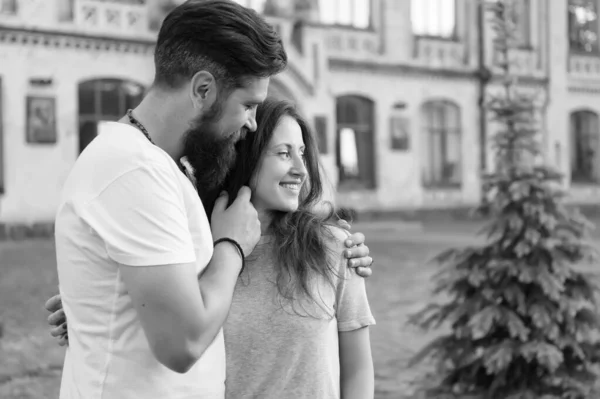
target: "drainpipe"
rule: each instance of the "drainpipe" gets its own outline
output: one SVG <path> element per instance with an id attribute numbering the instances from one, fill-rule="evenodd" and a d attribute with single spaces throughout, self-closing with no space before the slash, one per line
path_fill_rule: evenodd
<path id="1" fill-rule="evenodd" d="M 487 115 L 485 102 L 486 98 L 487 85 L 491 79 L 491 72 L 486 66 L 485 37 L 485 1 L 478 1 L 477 12 L 478 52 L 478 66 L 477 77 L 479 81 L 479 96 L 478 100 L 479 112 L 480 150 L 480 177 L 482 180 L 486 172 L 487 158 Z M 484 205 L 486 201 L 485 193 L 481 190 L 481 204 Z M 481 186 L 483 182 L 481 179 Z"/>

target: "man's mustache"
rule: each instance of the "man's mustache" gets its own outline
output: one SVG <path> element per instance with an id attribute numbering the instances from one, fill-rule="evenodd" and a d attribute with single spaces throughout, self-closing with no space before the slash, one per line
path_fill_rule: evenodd
<path id="1" fill-rule="evenodd" d="M 234 133 L 233 137 L 237 137 L 237 140 L 235 141 L 239 141 L 244 140 L 249 132 L 247 128 L 241 128 L 238 132 Z"/>

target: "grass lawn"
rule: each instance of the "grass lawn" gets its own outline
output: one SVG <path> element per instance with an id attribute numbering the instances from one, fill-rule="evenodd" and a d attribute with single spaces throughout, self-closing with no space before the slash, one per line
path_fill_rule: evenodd
<path id="1" fill-rule="evenodd" d="M 57 398 L 64 350 L 50 337 L 46 320 L 47 312 L 42 308 L 46 299 L 57 292 L 57 283 L 53 243 L 46 241 L 31 241 L 19 243 L 0 243 L 0 321 L 4 326 L 4 333 L 0 341 L 0 399 L 34 399 Z M 378 324 L 372 328 L 371 337 L 375 364 L 377 399 L 402 399 L 411 397 L 408 381 L 423 371 L 417 369 L 407 370 L 406 360 L 430 338 L 408 328 L 404 325 L 407 314 L 419 308 L 427 298 L 432 267 L 425 266 L 426 261 L 448 244 L 444 244 L 442 239 L 433 240 L 422 234 L 420 239 L 411 236 L 411 242 L 403 241 L 391 231 L 361 230 L 367 234 L 369 247 L 376 261 L 375 273 L 367 282 L 368 296 Z"/>
<path id="2" fill-rule="evenodd" d="M 0 322 L 3 326 L 3 335 L 0 339 L 0 398 L 7 399 L 54 399 L 58 398 L 59 379 L 64 350 L 55 343 L 50 336 L 46 321 L 47 313 L 43 308 L 44 301 L 57 291 L 57 283 L 54 248 L 52 242 L 40 241 L 31 241 L 18 243 L 0 243 Z"/>

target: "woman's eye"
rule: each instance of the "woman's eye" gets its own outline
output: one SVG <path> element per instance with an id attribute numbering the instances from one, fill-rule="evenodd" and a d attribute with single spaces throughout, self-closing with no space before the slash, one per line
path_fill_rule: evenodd
<path id="1" fill-rule="evenodd" d="M 286 158 L 290 156 L 290 153 L 286 151 L 281 151 L 283 152 L 279 152 L 278 154 L 284 157 L 286 157 Z"/>

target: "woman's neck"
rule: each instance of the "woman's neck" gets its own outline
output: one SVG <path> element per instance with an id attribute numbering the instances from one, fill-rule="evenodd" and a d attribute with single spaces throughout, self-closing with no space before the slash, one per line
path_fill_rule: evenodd
<path id="1" fill-rule="evenodd" d="M 257 209 L 258 215 L 259 220 L 261 224 L 261 235 L 264 236 L 269 234 L 269 231 L 272 220 L 272 216 L 269 212 L 265 210 Z"/>

